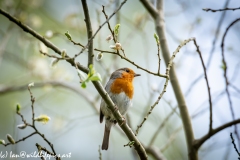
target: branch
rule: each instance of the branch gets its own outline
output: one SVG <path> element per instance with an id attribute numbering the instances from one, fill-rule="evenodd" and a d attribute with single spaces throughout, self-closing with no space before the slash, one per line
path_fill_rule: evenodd
<path id="1" fill-rule="evenodd" d="M 222 38 L 221 46 L 222 58 L 223 68 L 224 72 L 224 76 L 226 87 L 225 89 L 226 91 L 229 103 L 229 105 L 231 112 L 233 120 L 235 119 L 235 113 L 234 113 L 231 99 L 229 90 L 228 88 L 229 84 L 227 74 L 227 64 L 225 59 L 224 50 L 224 41 L 227 34 L 229 30 L 233 25 L 239 21 L 240 21 L 240 18 L 239 18 L 235 20 L 227 27 L 227 28 Z M 237 126 L 234 126 L 234 130 L 236 131 L 234 131 L 239 141 L 240 138 L 238 133 Z M 240 147 L 240 142 L 239 145 Z"/>
<path id="2" fill-rule="evenodd" d="M 203 67 L 205 79 L 206 81 L 208 91 L 209 103 L 209 109 L 210 115 L 209 120 L 210 118 L 209 122 L 210 120 L 209 129 L 209 134 L 212 130 L 212 122 L 213 124 L 212 119 L 212 100 L 211 95 L 209 82 L 208 80 L 206 68 L 202 57 L 201 51 L 199 50 L 199 46 L 197 44 L 196 39 L 193 40 L 195 47 L 196 45 L 197 51 L 198 53 Z"/>
<path id="3" fill-rule="evenodd" d="M 178 104 L 183 124 L 185 135 L 188 151 L 189 155 L 189 159 L 194 160 L 198 160 L 197 151 L 191 152 L 192 148 L 192 143 L 194 140 L 194 135 L 190 117 L 188 111 L 184 96 L 181 89 L 174 67 L 172 67 L 172 68 L 169 75 L 174 93 Z M 168 46 L 166 37 L 165 33 L 164 6 L 163 0 L 158 0 L 157 3 L 157 13 L 149 3 L 149 1 L 144 0 L 140 0 L 144 6 L 148 11 L 151 15 L 154 20 L 155 24 L 156 31 L 160 40 L 161 50 L 166 66 L 169 61 L 170 63 L 170 52 Z"/>
<path id="4" fill-rule="evenodd" d="M 215 9 L 207 8 L 201 9 L 207 12 L 209 11 L 214 12 L 222 11 L 233 10 L 231 11 L 239 10 L 240 8 L 240 7 L 236 8 L 229 8 L 219 9 Z"/>
<path id="5" fill-rule="evenodd" d="M 151 15 L 155 20 L 157 18 L 158 14 L 158 12 L 155 8 L 150 2 L 151 1 L 145 0 L 140 0 L 140 1 L 147 10 L 148 10 L 149 14 L 151 14 Z"/>
<path id="6" fill-rule="evenodd" d="M 127 124 L 125 119 L 123 119 L 123 117 L 119 111 L 118 108 L 113 102 L 108 94 L 99 81 L 92 81 L 92 82 L 99 93 L 108 106 L 112 112 L 119 125 L 128 137 L 130 141 L 134 141 L 134 145 L 135 149 L 138 153 L 139 157 L 143 160 L 145 160 L 147 159 L 147 155 L 145 150 L 138 139 L 134 135 L 134 134 L 131 129 Z M 86 18 L 91 18 L 90 17 L 86 15 L 90 14 L 88 12 L 87 5 L 83 3 L 86 3 L 86 0 L 82 0 L 83 6 L 83 7 L 85 11 L 84 13 Z M 93 48 L 89 48 L 89 55 L 88 58 L 92 59 L 91 55 L 90 54 L 93 53 Z M 89 42 L 91 46 L 93 44 L 92 40 L 94 40 L 88 36 L 88 44 Z M 89 23 L 86 25 L 91 25 L 90 20 L 90 19 L 88 20 L 86 19 L 86 23 Z M 87 31 L 88 33 L 90 28 L 91 30 L 91 27 L 87 27 Z M 88 59 L 88 63 L 92 61 Z"/>
<path id="7" fill-rule="evenodd" d="M 208 133 L 201 138 L 194 141 L 193 146 L 195 149 L 199 149 L 197 148 L 201 147 L 202 144 L 214 135 L 219 132 L 223 130 L 224 130 L 224 129 L 236 124 L 240 123 L 240 119 L 239 119 L 232 121 L 222 125 L 223 126 L 220 126 L 214 129 L 212 129 L 212 132 L 210 134 Z"/>
<path id="8" fill-rule="evenodd" d="M 84 13 L 86 25 L 87 29 L 88 41 L 88 66 L 91 64 L 93 64 L 93 55 L 94 57 L 93 50 L 93 41 L 91 21 L 89 13 L 87 4 L 86 0 L 82 0 L 82 5 Z"/>
<path id="9" fill-rule="evenodd" d="M 101 52 L 106 53 L 114 54 L 118 56 L 122 59 L 126 60 L 127 61 L 138 68 L 139 69 L 140 69 L 146 72 L 155 76 L 164 77 L 162 78 L 167 78 L 167 76 L 165 75 L 152 72 L 146 69 L 141 67 L 134 62 L 123 56 L 122 55 L 115 52 L 102 50 L 94 48 L 96 49 L 93 50 Z"/>
<path id="10" fill-rule="evenodd" d="M 58 48 L 52 43 L 36 32 L 28 26 L 24 24 L 19 20 L 15 18 L 5 11 L 1 9 L 0 10 L 0 14 L 1 14 L 8 18 L 8 19 L 16 24 L 26 32 L 30 34 L 42 42 L 49 48 L 56 52 L 57 54 L 61 55 L 62 51 Z M 83 72 L 88 73 L 88 68 L 85 67 L 79 64 L 78 63 L 78 68 L 83 71 Z M 74 60 L 72 59 L 68 59 L 71 57 L 66 56 L 65 58 L 68 60 L 65 61 L 67 61 L 73 66 L 75 66 Z"/>

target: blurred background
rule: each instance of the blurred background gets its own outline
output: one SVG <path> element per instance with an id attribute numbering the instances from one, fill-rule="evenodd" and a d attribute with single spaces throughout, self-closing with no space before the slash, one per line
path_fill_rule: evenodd
<path id="1" fill-rule="evenodd" d="M 21 105 L 21 112 L 30 124 L 32 116 L 30 96 L 26 86 L 33 81 L 36 85 L 32 88 L 33 96 L 37 99 L 34 105 L 36 116 L 45 114 L 51 117 L 51 121 L 46 124 L 36 123 L 37 128 L 54 144 L 55 151 L 59 154 L 71 154 L 71 159 L 99 159 L 99 145 L 101 145 L 104 131 L 104 124 L 99 124 L 99 115 L 100 97 L 91 83 L 88 84 L 86 89 L 81 88 L 76 69 L 64 61 L 60 61 L 55 67 L 51 66 L 51 58 L 41 55 L 39 49 L 53 55 L 57 55 L 33 37 L 11 22 L 5 17 L 0 14 L 0 138 L 6 141 L 6 134 L 11 134 L 16 141 L 34 132 L 30 127 L 20 131 L 16 126 L 22 123 L 21 118 L 15 113 L 17 103 Z M 218 1 L 200 0 L 193 1 L 181 0 L 169 0 L 164 3 L 165 11 L 166 33 L 170 52 L 173 53 L 179 44 L 186 39 L 195 37 L 201 50 L 204 61 L 208 69 L 208 75 L 213 103 L 213 128 L 217 127 L 232 120 L 229 104 L 225 90 L 225 80 L 223 76 L 221 49 L 221 43 L 222 37 L 228 25 L 239 17 L 239 10 L 222 12 L 207 12 L 201 9 L 206 8 L 218 9 L 228 7 L 232 8 L 240 6 L 240 2 L 236 0 L 222 0 Z M 83 44 L 87 44 L 87 36 L 82 7 L 80 0 L 67 1 L 63 0 L 30 0 L 26 1 L 20 0 L 0 0 L 0 7 L 23 22 L 48 39 L 59 48 L 66 51 L 69 56 L 73 56 L 81 50 L 81 46 L 73 45 L 64 34 L 69 31 L 74 41 Z M 148 13 L 139 1 L 128 1 L 110 21 L 112 29 L 116 24 L 121 23 L 119 38 L 127 57 L 139 65 L 153 72 L 157 72 L 158 61 L 156 41 L 153 36 L 155 32 L 154 22 Z M 139 140 L 146 146 L 151 144 L 157 147 L 167 159 L 186 160 L 188 156 L 187 149 L 182 123 L 170 82 L 162 99 L 141 129 L 138 135 Z M 207 89 L 200 58 L 192 41 L 181 49 L 174 61 L 181 87 L 185 96 L 194 131 L 195 138 L 200 138 L 208 132 L 209 122 L 209 106 Z M 134 132 L 150 108 L 154 103 L 162 90 L 165 79 L 150 75 L 118 57 L 104 53 L 101 61 L 95 60 L 95 68 L 101 75 L 103 79 L 102 83 L 105 85 L 111 73 L 120 67 L 129 67 L 142 75 L 134 80 L 135 90 L 132 107 L 128 113 L 128 122 Z M 229 89 L 236 119 L 240 117 L 240 72 L 240 23 L 236 23 L 229 31 L 225 40 L 225 54 L 228 70 L 227 74 L 230 84 Z M 203 144 L 199 152 L 199 159 L 211 160 L 216 159 L 226 160 L 231 159 L 237 159 L 237 155 L 231 143 L 230 132 L 234 132 L 234 127 L 230 127 L 215 135 Z M 133 148 L 123 147 L 129 141 L 117 125 L 111 130 L 109 151 L 101 151 L 103 159 L 138 159 Z M 105 20 L 102 10 L 104 4 L 107 15 L 111 15 L 121 2 L 112 0 L 88 0 L 88 4 L 94 33 Z M 5 147 L 0 144 L 0 151 L 18 153 L 25 151 L 29 154 L 37 150 L 35 144 L 38 143 L 42 146 L 50 149 L 47 143 L 39 136 L 35 135 L 20 143 Z M 107 42 L 106 38 L 111 34 L 106 24 L 94 39 L 94 48 L 112 51 L 109 47 L 114 41 Z M 87 66 L 87 50 L 76 59 L 83 65 Z M 165 65 L 162 59 L 161 64 L 161 73 L 165 74 Z M 154 159 L 150 154 L 148 159 Z M 95 57 L 99 53 L 95 51 Z M 163 124 L 163 128 L 158 128 Z"/>

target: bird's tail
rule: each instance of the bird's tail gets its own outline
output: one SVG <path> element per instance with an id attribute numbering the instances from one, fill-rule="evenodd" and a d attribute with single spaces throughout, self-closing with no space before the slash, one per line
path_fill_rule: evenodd
<path id="1" fill-rule="evenodd" d="M 111 127 L 107 127 L 105 123 L 105 128 L 103 140 L 102 145 L 102 150 L 108 150 L 109 142 L 110 131 Z"/>

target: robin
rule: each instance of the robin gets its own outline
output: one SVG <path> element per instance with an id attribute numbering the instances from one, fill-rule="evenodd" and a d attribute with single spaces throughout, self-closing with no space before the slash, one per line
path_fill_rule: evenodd
<path id="1" fill-rule="evenodd" d="M 128 68 L 120 68 L 111 74 L 111 76 L 108 82 L 107 83 L 105 88 L 112 100 L 116 105 L 117 106 L 119 111 L 122 115 L 126 114 L 129 107 L 132 106 L 132 100 L 134 92 L 133 81 L 134 77 L 140 76 L 140 74 L 137 74 L 132 70 Z M 117 123 L 116 118 L 115 120 L 114 116 L 103 99 L 101 100 L 100 109 L 100 122 L 101 124 L 105 115 L 105 128 L 103 140 L 102 145 L 102 150 L 107 150 L 109 145 L 109 139 L 111 127 Z"/>

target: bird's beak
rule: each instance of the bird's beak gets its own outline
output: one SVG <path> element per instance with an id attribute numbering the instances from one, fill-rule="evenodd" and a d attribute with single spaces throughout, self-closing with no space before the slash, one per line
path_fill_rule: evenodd
<path id="1" fill-rule="evenodd" d="M 141 76 L 141 74 L 134 74 L 134 77 Z"/>

